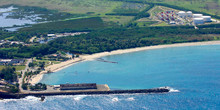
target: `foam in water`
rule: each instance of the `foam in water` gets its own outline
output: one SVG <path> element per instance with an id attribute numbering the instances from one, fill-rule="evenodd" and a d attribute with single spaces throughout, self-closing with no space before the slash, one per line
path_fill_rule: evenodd
<path id="1" fill-rule="evenodd" d="M 131 97 L 126 99 L 129 101 L 134 101 L 135 100 L 134 97 Z"/>
<path id="2" fill-rule="evenodd" d="M 169 89 L 169 92 L 181 92 L 179 90 L 166 86 L 164 87 L 158 87 L 161 88 Z"/>
<path id="3" fill-rule="evenodd" d="M 39 101 L 40 99 L 40 98 L 32 96 L 28 96 L 23 99 L 23 100 L 32 101 Z"/>
<path id="4" fill-rule="evenodd" d="M 180 91 L 172 88 L 171 87 L 169 92 L 180 92 Z"/>
<path id="5" fill-rule="evenodd" d="M 79 101 L 86 97 L 88 95 L 76 95 L 78 96 L 74 96 L 73 98 L 75 101 Z"/>
<path id="6" fill-rule="evenodd" d="M 118 102 L 120 100 L 116 97 L 111 100 L 114 102 Z"/>
<path id="7" fill-rule="evenodd" d="M 7 102 L 20 101 L 27 101 L 36 102 L 40 101 L 40 98 L 32 96 L 27 96 L 27 97 L 20 99 L 5 99 L 0 101 L 1 102 Z"/>

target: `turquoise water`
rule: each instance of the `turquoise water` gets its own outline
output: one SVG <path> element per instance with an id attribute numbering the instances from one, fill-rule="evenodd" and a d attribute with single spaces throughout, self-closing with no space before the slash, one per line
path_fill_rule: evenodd
<path id="1" fill-rule="evenodd" d="M 88 61 L 76 64 L 55 73 L 45 75 L 41 82 L 48 84 L 73 83 L 89 83 L 108 84 L 111 89 L 140 89 L 167 86 L 171 87 L 180 91 L 181 92 L 173 92 L 165 94 L 153 94 L 147 95 L 143 94 L 121 95 L 109 95 L 79 96 L 64 96 L 46 97 L 46 102 L 39 102 L 37 98 L 32 97 L 24 98 L 26 99 L 0 101 L 0 109 L 16 109 L 20 108 L 27 109 L 81 109 L 85 110 L 98 109 L 110 109 L 114 110 L 129 109 L 133 110 L 136 109 L 140 110 L 147 109 L 220 109 L 220 57 L 220 45 L 208 45 L 204 46 L 178 47 L 173 48 L 157 49 L 125 54 L 102 57 L 106 60 L 119 62 L 117 64 L 95 61 Z"/>

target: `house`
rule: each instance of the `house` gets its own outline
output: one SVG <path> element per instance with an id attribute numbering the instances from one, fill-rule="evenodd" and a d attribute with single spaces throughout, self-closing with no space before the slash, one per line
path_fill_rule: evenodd
<path id="1" fill-rule="evenodd" d="M 8 83 L 2 80 L 0 80 L 0 85 L 7 85 Z"/>
<path id="2" fill-rule="evenodd" d="M 26 61 L 23 59 L 13 59 L 8 63 L 11 64 L 22 64 Z"/>
<path id="3" fill-rule="evenodd" d="M 9 64 L 11 65 L 16 64 L 22 64 L 26 61 L 23 59 L 0 59 L 0 65 L 4 65 Z"/>
<path id="4" fill-rule="evenodd" d="M 9 63 L 9 61 L 10 63 L 12 59 L 0 59 L 0 65 L 4 65 Z"/>
<path id="5" fill-rule="evenodd" d="M 93 89 L 97 89 L 97 87 L 96 83 L 85 83 L 83 84 L 61 84 L 60 86 L 60 90 L 82 90 Z"/>
<path id="6" fill-rule="evenodd" d="M 56 37 L 56 35 L 54 34 L 47 34 L 48 37 Z"/>

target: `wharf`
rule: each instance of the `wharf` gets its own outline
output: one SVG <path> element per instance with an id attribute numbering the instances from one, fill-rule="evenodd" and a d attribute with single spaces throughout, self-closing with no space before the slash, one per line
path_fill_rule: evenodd
<path id="1" fill-rule="evenodd" d="M 81 90 L 53 90 L 39 91 L 33 91 L 22 93 L 14 93 L 16 94 L 8 93 L 1 93 L 0 91 L 0 98 L 7 99 L 18 99 L 23 98 L 29 96 L 42 97 L 40 98 L 47 96 L 66 95 L 99 95 L 104 94 L 102 95 L 119 94 L 133 94 L 137 93 L 150 94 L 163 93 L 167 93 L 171 90 L 169 88 L 165 87 L 160 88 L 146 89 L 142 89 L 124 90 L 110 90 L 108 86 L 109 85 L 97 85 L 97 89 Z"/>

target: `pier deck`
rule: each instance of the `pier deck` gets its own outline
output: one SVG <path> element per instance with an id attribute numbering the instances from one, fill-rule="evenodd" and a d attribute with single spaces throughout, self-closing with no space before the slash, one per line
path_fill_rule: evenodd
<path id="1" fill-rule="evenodd" d="M 150 89 L 142 89 L 124 90 L 110 90 L 108 86 L 108 85 L 104 84 L 106 85 L 97 85 L 97 89 L 93 89 L 79 90 L 66 90 L 54 89 L 53 86 L 51 86 L 45 91 L 31 91 L 23 93 L 14 93 L 16 94 L 10 93 L 4 93 L 0 92 L 0 98 L 7 99 L 16 99 L 23 98 L 27 96 L 43 97 L 47 96 L 64 95 L 95 95 L 102 94 L 106 95 L 111 94 L 127 94 L 142 93 L 146 94 L 157 93 L 167 93 L 171 90 L 170 89 L 166 87 Z"/>

